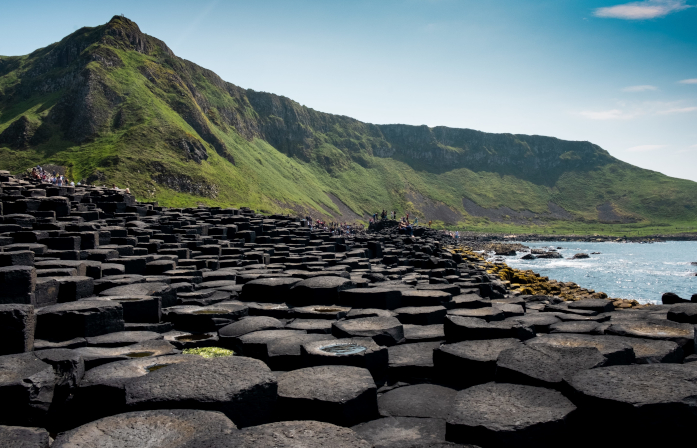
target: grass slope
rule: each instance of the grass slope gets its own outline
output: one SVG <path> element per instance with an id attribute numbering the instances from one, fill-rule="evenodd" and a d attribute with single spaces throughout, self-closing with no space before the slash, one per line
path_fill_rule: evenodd
<path id="1" fill-rule="evenodd" d="M 417 192 L 432 206 L 449 208 L 449 223 L 436 219 L 436 226 L 484 231 L 637 234 L 658 230 L 664 233 L 682 232 L 697 226 L 697 183 L 676 179 L 628 165 L 586 142 L 565 142 L 544 137 L 485 134 L 474 131 L 392 125 L 376 126 L 306 108 L 286 98 L 242 89 L 219 79 L 214 73 L 174 56 L 164 43 L 141 33 L 134 23 L 117 16 L 105 26 L 81 29 L 57 43 L 22 57 L 0 57 L 0 168 L 18 173 L 34 165 L 51 163 L 66 166 L 70 179 L 95 178 L 97 183 L 127 185 L 139 199 L 176 207 L 196 205 L 245 206 L 266 212 L 288 212 L 302 209 L 337 215 L 339 210 L 327 194 L 333 194 L 362 217 L 384 209 L 409 212 L 423 220 L 433 219 L 426 204 L 408 202 Z M 462 204 L 465 197 L 486 208 L 508 207 L 515 212 L 547 213 L 550 201 L 574 215 L 573 222 L 543 218 L 526 223 L 514 220 L 498 222 L 468 214 Z M 599 223 L 598 206 L 609 203 L 618 216 L 635 219 L 633 224 Z M 22 142 L 17 141 L 19 134 L 30 136 Z M 195 158 L 191 148 L 200 148 Z"/>

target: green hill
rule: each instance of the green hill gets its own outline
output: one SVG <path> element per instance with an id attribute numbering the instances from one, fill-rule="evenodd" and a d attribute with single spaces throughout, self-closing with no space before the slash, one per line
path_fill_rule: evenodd
<path id="1" fill-rule="evenodd" d="M 129 187 L 139 199 L 171 206 L 209 205 L 246 206 L 269 212 L 309 212 L 344 221 L 362 218 L 384 208 L 410 212 L 423 220 L 489 230 L 571 229 L 581 231 L 602 231 L 656 226 L 691 227 L 697 220 L 697 183 L 676 179 L 621 162 L 596 145 L 539 136 L 485 133 L 466 129 L 400 125 L 372 125 L 347 117 L 318 112 L 282 96 L 240 88 L 219 78 L 215 73 L 175 56 L 164 42 L 142 33 L 135 23 L 121 16 L 100 27 L 80 29 L 61 41 L 22 57 L 0 57 L 0 168 L 19 173 L 34 165 L 51 163 L 65 167 L 71 179 Z"/>

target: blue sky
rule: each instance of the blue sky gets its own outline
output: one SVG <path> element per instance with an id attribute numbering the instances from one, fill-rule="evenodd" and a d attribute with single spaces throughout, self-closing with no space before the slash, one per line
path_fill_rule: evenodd
<path id="1" fill-rule="evenodd" d="M 4 3 L 0 20 L 0 55 L 20 55 L 55 42 L 82 26 L 100 25 L 119 13 L 137 22 L 144 32 L 164 40 L 177 55 L 217 72 L 223 79 L 243 87 L 284 95 L 317 110 L 350 116 L 366 122 L 441 125 L 486 131 L 545 135 L 594 142 L 624 161 L 673 176 L 697 180 L 697 0 L 602 1 L 588 0 L 392 0 L 196 1 L 27 1 Z"/>

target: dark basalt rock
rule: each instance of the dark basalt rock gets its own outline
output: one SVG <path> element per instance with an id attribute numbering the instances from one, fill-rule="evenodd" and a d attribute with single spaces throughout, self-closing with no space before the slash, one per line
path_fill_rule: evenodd
<path id="1" fill-rule="evenodd" d="M 278 396 L 277 411 L 280 419 L 317 420 L 344 426 L 352 426 L 363 421 L 369 420 L 377 416 L 377 389 L 369 371 L 358 367 L 333 365 L 300 369 L 280 375 L 278 379 Z"/>
<path id="2" fill-rule="evenodd" d="M 388 366 L 388 376 L 390 384 L 399 381 L 403 381 L 411 383 L 416 383 L 425 382 L 434 375 L 434 365 L 433 356 L 434 350 L 440 346 L 440 342 L 423 342 L 419 343 L 405 344 L 388 348 L 389 363 Z"/>
<path id="3" fill-rule="evenodd" d="M 413 306 L 396 309 L 397 318 L 402 324 L 409 325 L 436 325 L 443 324 L 447 311 L 443 306 Z"/>
<path id="4" fill-rule="evenodd" d="M 243 427 L 261 424 L 269 421 L 277 393 L 276 379 L 267 366 L 260 361 L 238 356 L 204 359 L 197 363 L 181 363 L 157 370 L 145 376 L 133 379 L 126 386 L 126 404 L 128 408 L 136 410 L 157 409 L 190 409 L 213 410 L 222 412 L 238 426 Z"/>
<path id="5" fill-rule="evenodd" d="M 28 352 L 34 350 L 34 338 L 36 323 L 36 317 L 33 305 L 13 304 L 0 304 L 0 339 L 2 342 L 0 345 L 0 355 Z"/>
<path id="6" fill-rule="evenodd" d="M 402 306 L 402 295 L 403 291 L 399 289 L 394 289 L 377 287 L 375 288 L 357 288 L 344 290 L 340 291 L 338 304 L 355 308 L 374 308 L 384 310 L 393 310 Z"/>
<path id="7" fill-rule="evenodd" d="M 434 350 L 433 360 L 438 377 L 448 383 L 460 388 L 493 381 L 495 376 L 496 368 L 496 362 L 501 352 L 505 350 L 518 348 L 523 345 L 518 339 L 508 338 L 499 339 L 464 341 L 452 344 L 441 345 Z"/>
<path id="8" fill-rule="evenodd" d="M 30 427 L 8 426 L 0 426 L 0 446 L 6 447 L 29 448 L 49 448 L 49 443 L 50 439 L 48 431 L 42 428 Z"/>
<path id="9" fill-rule="evenodd" d="M 554 347 L 596 347 L 607 360 L 604 365 L 617 365 L 630 364 L 635 361 L 635 356 L 633 348 L 630 344 L 610 337 L 557 333 L 558 334 L 541 335 L 526 342 L 533 347 L 539 344 L 548 345 Z"/>
<path id="10" fill-rule="evenodd" d="M 382 379 L 386 374 L 388 366 L 388 349 L 378 345 L 370 338 L 326 339 L 327 338 L 306 343 L 301 346 L 303 361 L 307 366 L 338 365 L 353 366 L 368 369 L 375 379 Z"/>
<path id="11" fill-rule="evenodd" d="M 33 353 L 23 353 L 10 355 L 0 356 L 0 394 L 3 404 L 0 408 L 0 425 L 35 426 L 42 426 L 52 401 L 56 382 L 56 376 L 51 365 L 42 361 Z"/>
<path id="12" fill-rule="evenodd" d="M 594 369 L 582 372 L 574 376 L 571 383 L 576 392 L 579 409 L 583 411 L 576 423 L 584 440 L 593 440 L 602 437 L 603 445 L 609 446 L 620 442 L 649 446 L 656 443 L 664 443 L 668 446 L 677 446 L 685 442 L 686 435 L 690 433 L 697 423 L 696 405 L 694 398 L 697 394 L 697 370 L 694 363 L 684 365 L 672 364 L 663 364 L 616 366 Z M 588 422 L 611 417 L 615 425 L 630 425 L 643 429 L 639 432 L 625 431 L 604 431 L 601 426 L 593 425 Z"/>
<path id="13" fill-rule="evenodd" d="M 200 446 L 201 440 L 211 438 L 221 438 L 233 435 L 238 430 L 231 420 L 220 412 L 185 409 L 166 409 L 125 413 L 100 419 L 61 434 L 56 439 L 52 446 L 56 448 L 70 448 L 75 447 L 94 448 L 103 447 L 116 448 L 145 447 L 180 448 Z"/>
<path id="14" fill-rule="evenodd" d="M 153 357 L 174 354 L 178 352 L 174 346 L 165 340 L 147 340 L 147 341 L 120 347 L 82 347 L 74 350 L 84 359 L 86 369 L 88 370 L 107 363 L 136 358 Z"/>
<path id="15" fill-rule="evenodd" d="M 581 371 L 602 366 L 606 360 L 595 347 L 557 347 L 541 345 L 523 345 L 502 351 L 499 355 L 496 364 L 496 381 L 502 383 L 512 383 L 543 387 L 557 389 L 563 392 L 568 390 L 568 384 L 573 376 Z"/>
<path id="16" fill-rule="evenodd" d="M 457 391 L 449 388 L 430 384 L 420 384 L 417 385 L 401 387 L 387 392 L 378 398 L 378 407 L 380 415 L 384 417 L 412 417 L 446 419 L 450 410 Z"/>
<path id="17" fill-rule="evenodd" d="M 367 318 L 354 319 L 335 322 L 332 327 L 332 334 L 338 338 L 371 337 L 378 345 L 391 346 L 401 343 L 404 338 L 403 326 L 399 320 L 395 318 L 385 317 L 369 317 Z"/>
<path id="18" fill-rule="evenodd" d="M 259 331 L 277 329 L 281 329 L 285 326 L 282 322 L 275 318 L 264 316 L 248 316 L 250 317 L 245 317 L 218 330 L 220 341 L 225 347 L 231 347 L 234 345 L 231 340 L 252 332 Z"/>
<path id="19" fill-rule="evenodd" d="M 672 321 L 682 323 L 697 324 L 697 303 L 686 303 L 673 306 L 668 312 L 667 318 Z"/>
<path id="20" fill-rule="evenodd" d="M 694 345 L 694 325 L 683 323 L 677 323 L 672 321 L 660 319 L 648 319 L 644 320 L 628 321 L 613 323 L 604 331 L 607 334 L 657 340 L 665 340 L 675 342 L 680 346 L 688 353 L 692 353 Z"/>
<path id="21" fill-rule="evenodd" d="M 270 447 L 283 448 L 324 448 L 328 447 L 337 448 L 371 448 L 371 444 L 360 437 L 350 429 L 319 421 L 285 421 L 246 428 L 230 436 L 225 436 L 210 439 L 200 443 L 196 448 L 230 448 L 234 447 L 245 448 Z"/>
<path id="22" fill-rule="evenodd" d="M 481 446 L 555 447 L 563 438 L 566 431 L 565 420 L 576 408 L 567 398 L 557 391 L 524 385 L 488 383 L 463 390 L 456 395 L 452 410 L 447 420 L 446 440 L 459 443 L 469 443 Z"/>
<path id="23" fill-rule="evenodd" d="M 281 277 L 279 278 L 266 278 L 253 280 L 243 284 L 241 298 L 245 301 L 250 301 L 268 303 L 284 303 L 288 298 L 292 287 L 302 280 L 290 277 Z"/>
<path id="24" fill-rule="evenodd" d="M 332 305 L 340 303 L 340 292 L 344 290 L 355 288 L 356 285 L 350 280 L 345 278 L 332 276 L 321 276 L 303 280 L 292 287 L 288 302 L 297 306 L 312 305 Z"/>
<path id="25" fill-rule="evenodd" d="M 447 342 L 451 343 L 468 340 L 500 339 L 511 338 L 526 340 L 536 336 L 531 327 L 515 321 L 507 321 L 487 322 L 483 319 L 450 315 L 446 317 L 444 324 L 444 330 Z"/>
<path id="26" fill-rule="evenodd" d="M 302 345 L 316 341 L 323 341 L 327 342 L 327 338 L 332 338 L 328 334 L 299 334 L 272 340 L 267 345 L 268 357 L 265 361 L 268 366 L 273 370 L 278 371 L 289 371 L 309 366 L 305 364 L 306 358 L 302 356 Z"/>
<path id="27" fill-rule="evenodd" d="M 120 304 L 103 301 L 80 300 L 82 301 L 58 304 L 42 308 L 37 311 L 37 324 L 36 335 L 37 339 L 58 340 L 67 340 L 79 337 L 91 337 L 124 330 L 123 310 Z"/>
<path id="28" fill-rule="evenodd" d="M 405 339 L 405 343 L 429 342 L 436 341 L 444 341 L 445 337 L 443 325 L 407 325 L 409 324 L 403 326 Z"/>
<path id="29" fill-rule="evenodd" d="M 122 347 L 152 340 L 163 340 L 163 335 L 159 333 L 147 331 L 121 331 L 98 336 L 86 338 L 87 342 L 87 346 L 94 347 L 106 347 L 110 348 L 117 347 Z"/>
<path id="30" fill-rule="evenodd" d="M 498 321 L 503 321 L 506 317 L 504 312 L 498 308 L 492 306 L 490 307 L 471 309 L 456 309 L 448 311 L 448 315 L 464 317 L 470 317 L 482 319 L 487 322 Z"/>
<path id="31" fill-rule="evenodd" d="M 408 443 L 440 443 L 445 442 L 445 423 L 444 419 L 430 418 L 386 417 L 357 425 L 352 428 L 359 436 L 371 443 L 374 448 L 402 448 Z"/>

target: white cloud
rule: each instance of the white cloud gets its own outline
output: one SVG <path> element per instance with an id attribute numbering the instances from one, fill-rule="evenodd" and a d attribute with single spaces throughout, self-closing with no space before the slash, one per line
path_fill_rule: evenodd
<path id="1" fill-rule="evenodd" d="M 644 20 L 664 17 L 671 13 L 694 7 L 690 5 L 687 5 L 685 0 L 645 0 L 647 1 L 634 2 L 608 7 L 598 8 L 594 10 L 594 16 L 604 18 L 613 18 L 629 20 Z"/>
<path id="2" fill-rule="evenodd" d="M 635 86 L 629 86 L 622 89 L 622 91 L 627 92 L 635 92 L 654 91 L 659 89 L 655 86 L 649 85 L 639 85 Z"/>
<path id="3" fill-rule="evenodd" d="M 648 152 L 664 148 L 668 145 L 640 145 L 642 146 L 637 146 L 630 148 L 627 149 L 627 152 Z"/>
<path id="4" fill-rule="evenodd" d="M 668 115 L 680 113 L 687 113 L 697 111 L 697 107 L 686 107 L 682 108 L 676 108 L 659 111 L 655 114 L 660 115 Z"/>
<path id="5" fill-rule="evenodd" d="M 593 120 L 623 120 L 630 119 L 635 116 L 618 109 L 611 109 L 613 110 L 601 111 L 583 111 L 578 114 L 584 117 Z"/>
<path id="6" fill-rule="evenodd" d="M 697 78 L 692 78 L 694 79 L 687 79 L 679 81 L 680 84 L 697 84 Z"/>

